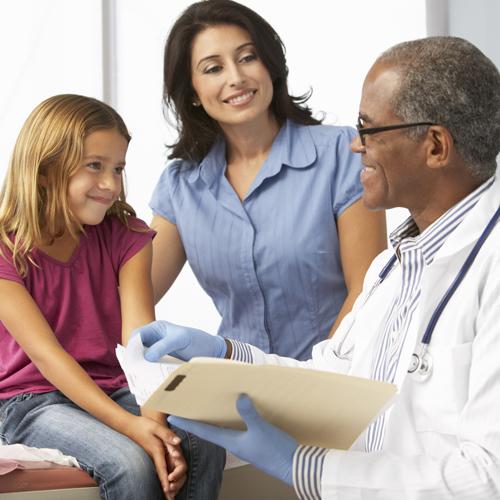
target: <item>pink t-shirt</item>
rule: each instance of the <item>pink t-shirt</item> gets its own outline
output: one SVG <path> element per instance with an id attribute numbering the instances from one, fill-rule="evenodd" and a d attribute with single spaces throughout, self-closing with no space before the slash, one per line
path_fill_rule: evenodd
<path id="1" fill-rule="evenodd" d="M 97 226 L 85 226 L 85 235 L 81 236 L 79 245 L 68 262 L 62 263 L 36 249 L 32 254 L 39 268 L 30 264 L 27 276 L 22 279 L 11 262 L 0 256 L 0 279 L 8 279 L 24 285 L 35 301 L 63 347 L 86 371 L 97 384 L 108 393 L 126 385 L 126 380 L 115 355 L 116 344 L 121 342 L 121 318 L 118 288 L 118 274 L 121 266 L 147 244 L 156 234 L 151 230 L 141 232 L 129 230 L 115 217 L 107 217 Z M 0 399 L 5 399 L 21 393 L 42 393 L 57 390 L 42 375 L 0 321 Z M 138 219 L 130 218 L 130 226 L 148 229 L 146 224 Z"/>

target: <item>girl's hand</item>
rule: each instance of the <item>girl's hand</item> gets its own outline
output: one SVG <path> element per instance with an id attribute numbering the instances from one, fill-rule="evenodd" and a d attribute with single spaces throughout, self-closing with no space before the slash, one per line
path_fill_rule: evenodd
<path id="1" fill-rule="evenodd" d="M 179 443 L 179 445 L 169 445 L 167 457 L 167 468 L 169 473 L 168 476 L 170 492 L 174 495 L 178 493 L 184 484 L 187 478 L 187 472 L 188 468 Z M 177 437 L 175 433 L 167 427 L 166 428 L 173 436 Z"/>
<path id="2" fill-rule="evenodd" d="M 147 417 L 141 416 L 132 416 L 126 432 L 123 432 L 138 444 L 146 451 L 153 461 L 164 492 L 168 500 L 172 500 L 184 483 L 186 479 L 187 466 L 180 448 L 180 438 L 164 424 L 161 424 Z"/>

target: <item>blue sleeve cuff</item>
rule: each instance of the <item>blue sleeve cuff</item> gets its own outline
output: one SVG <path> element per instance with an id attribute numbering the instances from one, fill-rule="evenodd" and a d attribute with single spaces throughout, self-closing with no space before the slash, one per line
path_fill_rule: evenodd
<path id="1" fill-rule="evenodd" d="M 293 481 L 296 493 L 299 498 L 305 500 L 321 500 L 321 479 L 323 468 L 324 460 L 328 450 L 323 448 L 301 445 L 297 449 L 294 455 L 293 462 Z"/>
<path id="2" fill-rule="evenodd" d="M 231 344 L 232 348 L 232 352 L 231 359 L 237 361 L 253 364 L 253 356 L 251 350 L 250 345 L 236 340 L 231 339 L 227 339 Z"/>

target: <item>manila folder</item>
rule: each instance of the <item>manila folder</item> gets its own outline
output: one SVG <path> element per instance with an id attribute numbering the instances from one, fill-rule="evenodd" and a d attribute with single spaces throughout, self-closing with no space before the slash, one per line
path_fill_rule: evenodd
<path id="1" fill-rule="evenodd" d="M 396 385 L 363 378 L 312 369 L 271 365 L 257 365 L 228 360 L 208 358 L 194 358 L 173 371 L 146 402 L 145 407 L 166 413 L 234 429 L 246 429 L 245 425 L 236 409 L 236 400 L 242 392 L 250 397 L 259 413 L 268 421 L 291 435 L 301 444 L 344 450 L 348 449 L 367 426 L 389 402 L 396 391 Z"/>

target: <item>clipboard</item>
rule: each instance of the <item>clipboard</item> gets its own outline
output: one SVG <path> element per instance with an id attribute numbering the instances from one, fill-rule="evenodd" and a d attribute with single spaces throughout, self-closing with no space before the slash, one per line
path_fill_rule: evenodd
<path id="1" fill-rule="evenodd" d="M 143 405 L 147 408 L 224 427 L 243 430 L 247 428 L 236 410 L 236 400 L 240 394 L 245 393 L 250 397 L 259 413 L 268 421 L 294 437 L 300 444 L 347 450 L 370 423 L 391 401 L 396 392 L 396 385 L 353 376 L 304 368 L 269 365 L 256 365 L 229 360 L 209 358 L 194 358 L 172 372 Z"/>

